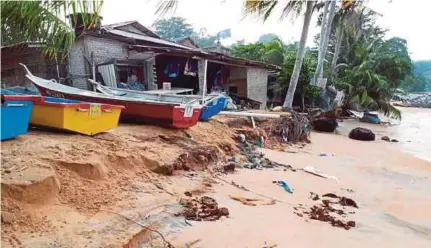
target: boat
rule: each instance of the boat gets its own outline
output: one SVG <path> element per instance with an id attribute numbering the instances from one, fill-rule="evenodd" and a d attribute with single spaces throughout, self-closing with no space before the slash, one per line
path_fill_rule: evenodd
<path id="1" fill-rule="evenodd" d="M 216 115 L 222 111 L 226 107 L 228 99 L 227 97 L 221 94 L 211 94 L 204 97 L 196 95 L 192 95 L 158 94 L 151 93 L 144 91 L 140 91 L 117 88 L 113 88 L 105 86 L 101 84 L 90 79 L 87 79 L 91 84 L 95 86 L 96 90 L 106 95 L 111 96 L 120 96 L 145 99 L 159 101 L 163 101 L 175 103 L 184 103 L 199 102 L 202 106 L 201 116 L 200 114 L 199 120 L 204 121 L 208 121 L 212 117 Z"/>
<path id="2" fill-rule="evenodd" d="M 23 134 L 27 133 L 31 114 L 32 113 L 33 103 L 30 101 L 10 100 L 2 94 L 1 97 L 1 140 L 8 140 L 16 137 Z"/>
<path id="3" fill-rule="evenodd" d="M 17 86 L 12 86 L 14 87 L 10 87 L 2 89 L 2 91 L 4 94 L 11 95 L 40 95 L 40 93 L 36 90 L 38 89 L 31 89 L 27 87 Z"/>
<path id="4" fill-rule="evenodd" d="M 197 124 L 201 113 L 202 107 L 197 101 L 194 101 L 182 104 L 163 101 L 158 101 L 139 98 L 135 98 L 124 96 L 113 96 L 72 87 L 57 83 L 55 80 L 48 80 L 32 75 L 25 65 L 21 64 L 27 72 L 26 76 L 36 87 L 43 96 L 47 96 L 87 102 L 102 103 L 112 105 L 120 105 L 125 107 L 120 116 L 120 120 L 127 121 L 142 122 L 155 125 L 181 129 L 192 127 Z"/>
<path id="5" fill-rule="evenodd" d="M 104 104 L 83 102 L 75 100 L 71 100 L 60 98 L 36 96 L 24 95 L 10 95 L 5 97 L 6 99 L 11 100 L 33 102 L 33 109 L 30 120 L 31 125 L 51 128 L 73 132 L 88 135 L 93 135 L 107 131 L 118 126 L 119 119 L 123 106 Z"/>

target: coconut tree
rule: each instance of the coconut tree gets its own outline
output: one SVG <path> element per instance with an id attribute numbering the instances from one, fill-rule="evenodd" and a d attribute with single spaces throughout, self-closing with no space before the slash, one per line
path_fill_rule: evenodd
<path id="1" fill-rule="evenodd" d="M 329 38 L 331 33 L 333 20 L 335 15 L 335 13 L 336 1 L 327 1 L 325 4 L 325 10 L 323 13 L 322 23 L 321 26 L 320 41 L 319 46 L 318 61 L 314 76 L 314 83 L 316 83 L 318 78 L 321 78 L 323 75 L 323 67 L 326 55 L 329 42 Z M 327 5 L 329 5 L 329 8 L 327 8 Z"/>
<path id="2" fill-rule="evenodd" d="M 101 9 L 103 4 L 103 0 L 94 0 L 90 1 L 80 0 L 71 0 L 67 1 L 1 1 L 1 30 L 2 46 L 22 42 L 40 42 L 46 45 L 45 53 L 49 56 L 57 56 L 61 50 L 67 52 L 68 48 L 72 46 L 75 40 L 75 34 L 72 27 L 68 24 L 67 16 L 71 17 L 76 22 L 79 13 L 89 13 L 92 15 L 80 15 L 85 29 L 93 26 L 97 23 Z"/>
<path id="3" fill-rule="evenodd" d="M 296 59 L 292 75 L 290 79 L 289 87 L 283 106 L 284 109 L 291 110 L 292 108 L 293 97 L 296 89 L 300 73 L 303 59 L 306 51 L 306 43 L 311 19 L 314 8 L 320 7 L 320 3 L 317 1 L 311 1 L 303 0 L 295 1 L 290 0 L 282 2 L 284 3 L 281 19 L 292 14 L 296 16 L 303 14 L 304 18 L 303 27 Z M 264 20 L 271 16 L 275 8 L 280 4 L 279 1 L 267 0 L 255 1 L 257 0 L 245 0 L 244 5 L 246 14 L 256 14 L 263 17 Z M 170 10 L 174 10 L 177 6 L 177 1 L 173 0 L 169 0 L 165 1 L 160 1 L 156 12 L 162 15 L 166 13 Z"/>
<path id="4" fill-rule="evenodd" d="M 374 26 L 374 22 L 375 16 L 379 16 L 380 14 L 369 8 L 364 6 L 362 2 L 357 2 L 349 8 L 339 8 L 334 18 L 334 24 L 335 28 L 332 42 L 334 45 L 328 79 L 331 82 L 336 75 L 337 69 L 345 65 L 346 64 L 338 64 L 338 62 L 343 45 L 345 51 L 355 51 L 354 44 L 361 39 L 365 39 L 369 41 L 369 45 L 374 40 L 381 38 L 385 31 Z"/>
<path id="5" fill-rule="evenodd" d="M 297 54 L 291 78 L 290 79 L 289 86 L 283 106 L 284 110 L 292 110 L 292 105 L 294 94 L 296 90 L 301 70 L 302 64 L 306 50 L 306 43 L 311 19 L 313 11 L 316 6 L 317 1 L 309 1 L 303 0 L 301 1 L 288 1 L 284 2 L 283 1 L 284 5 L 281 18 L 288 16 L 290 14 L 298 15 L 303 14 L 304 18 L 303 26 Z M 272 14 L 274 9 L 280 3 L 277 1 L 250 1 L 246 0 L 244 6 L 247 14 L 257 14 L 263 17 L 265 21 Z"/>

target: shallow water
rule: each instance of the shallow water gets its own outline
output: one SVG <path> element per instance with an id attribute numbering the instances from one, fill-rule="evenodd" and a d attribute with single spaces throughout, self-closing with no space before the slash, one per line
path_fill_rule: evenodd
<path id="1" fill-rule="evenodd" d="M 388 127 L 389 132 L 393 133 L 395 137 L 399 138 L 399 144 L 403 150 L 414 155 L 415 156 L 428 161 L 431 161 L 431 109 L 411 108 L 402 108 L 402 120 L 400 124 L 396 126 Z"/>
<path id="2" fill-rule="evenodd" d="M 356 121 L 345 121 L 341 123 L 337 129 L 342 135 L 347 135 L 352 128 L 360 126 L 371 129 L 376 135 L 376 140 L 380 140 L 382 136 L 388 135 L 392 139 L 396 139 L 400 142 L 393 144 L 400 147 L 404 151 L 424 160 L 431 162 L 431 109 L 419 108 L 399 108 L 402 112 L 402 121 L 397 121 L 391 120 L 391 124 L 385 124 L 377 125 L 365 123 L 359 123 Z M 380 114 L 381 120 L 386 121 L 387 119 Z"/>

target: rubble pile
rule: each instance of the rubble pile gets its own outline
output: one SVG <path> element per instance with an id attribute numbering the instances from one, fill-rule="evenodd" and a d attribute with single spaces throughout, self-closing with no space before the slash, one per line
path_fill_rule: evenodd
<path id="1" fill-rule="evenodd" d="M 214 221 L 219 219 L 223 216 L 228 217 L 229 215 L 229 210 L 224 207 L 219 208 L 216 200 L 210 197 L 206 196 L 202 196 L 201 198 L 189 199 L 180 199 L 180 203 L 185 209 L 179 213 L 176 214 L 176 216 L 185 216 L 186 220 L 199 221 Z"/>
<path id="2" fill-rule="evenodd" d="M 266 132 L 268 137 L 272 139 L 276 139 L 279 143 L 286 143 L 290 142 L 294 143 L 299 142 L 308 142 L 310 134 L 310 124 L 308 118 L 305 117 L 293 111 L 290 116 L 281 116 L 280 118 L 269 121 L 263 124 L 263 128 Z"/>

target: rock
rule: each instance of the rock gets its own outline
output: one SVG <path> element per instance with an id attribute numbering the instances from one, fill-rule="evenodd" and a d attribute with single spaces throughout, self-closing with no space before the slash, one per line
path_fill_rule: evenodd
<path id="1" fill-rule="evenodd" d="M 5 169 L 5 171 L 3 172 L 7 173 L 11 173 L 11 170 L 9 169 Z"/>
<path id="2" fill-rule="evenodd" d="M 391 139 L 391 142 L 400 142 L 396 139 Z"/>
<path id="3" fill-rule="evenodd" d="M 383 136 L 382 138 L 381 136 L 381 140 L 383 140 L 389 142 L 390 140 L 391 139 L 387 136 Z"/>
<path id="4" fill-rule="evenodd" d="M 236 163 L 234 162 L 229 162 L 225 164 L 224 163 L 223 168 L 224 172 L 233 172 L 235 171 Z"/>
<path id="5" fill-rule="evenodd" d="M 335 132 L 333 131 L 337 128 L 338 124 L 335 118 L 321 117 L 312 122 L 312 127 L 313 125 L 314 130 L 322 132 Z"/>
<path id="6" fill-rule="evenodd" d="M 11 224 L 15 219 L 15 215 L 12 213 L 4 211 L 2 211 L 1 214 L 1 222 L 5 224 Z"/>
<path id="7" fill-rule="evenodd" d="M 192 195 L 192 193 L 188 191 L 184 192 L 185 195 L 189 197 L 193 196 Z"/>
<path id="8" fill-rule="evenodd" d="M 350 131 L 349 136 L 349 138 L 357 140 L 366 141 L 374 141 L 375 139 L 375 134 L 369 129 L 359 127 Z"/>

